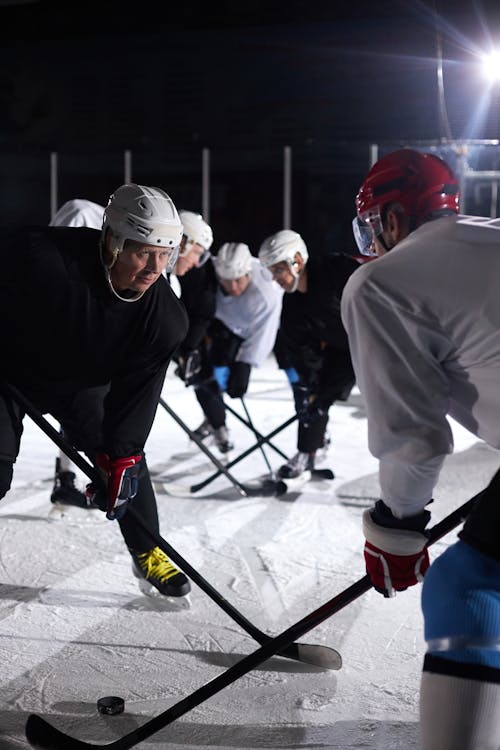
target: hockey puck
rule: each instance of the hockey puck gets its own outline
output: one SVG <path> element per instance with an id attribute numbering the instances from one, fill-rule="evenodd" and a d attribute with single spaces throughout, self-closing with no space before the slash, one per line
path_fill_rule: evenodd
<path id="1" fill-rule="evenodd" d="M 123 713 L 125 705 L 124 701 L 121 697 L 115 696 L 104 696 L 106 697 L 99 698 L 97 702 L 97 708 L 99 713 L 107 715 L 115 715 Z"/>

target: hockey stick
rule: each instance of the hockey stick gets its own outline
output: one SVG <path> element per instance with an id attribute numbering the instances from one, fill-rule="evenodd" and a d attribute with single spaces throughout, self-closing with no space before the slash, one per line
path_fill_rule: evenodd
<path id="1" fill-rule="evenodd" d="M 266 480 L 263 484 L 258 487 L 251 487 L 238 481 L 228 470 L 232 463 L 225 465 L 207 448 L 203 441 L 194 431 L 190 429 L 167 403 L 164 399 L 160 397 L 160 403 L 163 407 L 177 423 L 189 436 L 189 437 L 198 447 L 212 462 L 217 467 L 217 473 L 210 479 L 188 488 L 189 494 L 198 490 L 205 486 L 217 476 L 224 474 L 243 497 L 278 495 L 282 495 L 287 489 L 286 485 L 282 482 L 270 479 Z M 168 483 L 164 483 L 164 487 L 168 487 Z M 173 483 L 172 488 L 177 487 Z"/>
<path id="2" fill-rule="evenodd" d="M 267 444 L 278 454 L 286 461 L 289 459 L 289 456 L 273 443 L 271 441 L 268 436 L 264 436 L 260 433 L 240 414 L 231 406 L 225 401 L 225 408 L 242 423 L 251 429 L 254 433 L 257 439 L 262 441 Z"/>
<path id="3" fill-rule="evenodd" d="M 232 619 L 259 643 L 266 643 L 272 638 L 260 630 L 234 607 L 195 569 L 166 541 L 147 527 L 133 505 L 129 504 L 127 511 L 142 530 L 148 535 L 155 545 L 164 551 L 191 579 L 205 593 Z M 97 470 L 73 448 L 59 431 L 55 430 L 52 426 L 32 403 L 16 388 L 5 382 L 0 390 L 8 394 L 23 407 L 28 415 L 40 428 L 82 471 L 94 483 L 102 486 L 102 480 Z M 289 644 L 280 655 L 294 660 L 303 662 L 327 669 L 341 669 L 341 656 L 335 649 L 320 645 L 298 644 Z"/>
<path id="4" fill-rule="evenodd" d="M 259 437 L 251 419 L 246 403 L 242 395 L 240 399 L 250 428 L 257 438 Z M 259 444 L 259 448 L 270 474 L 271 478 L 274 479 L 275 477 L 275 473 L 272 468 L 266 453 L 264 449 L 262 444 Z"/>
<path id="5" fill-rule="evenodd" d="M 250 418 L 246 405 L 243 403 L 244 408 L 248 418 L 247 420 L 228 404 L 225 401 L 225 407 L 241 422 L 251 429 L 258 441 L 257 445 L 264 443 L 269 445 L 272 449 L 280 455 L 286 460 L 290 459 L 287 455 L 272 443 L 268 436 L 263 436 L 254 426 Z M 298 483 L 291 479 L 282 480 L 287 486 L 288 490 L 294 490 L 299 488 L 304 484 L 311 479 L 316 479 L 333 480 L 335 477 L 333 471 L 327 468 L 315 468 L 303 473 L 305 475 Z M 265 461 L 270 469 L 272 476 L 274 473 L 270 467 L 268 460 Z M 285 424 L 279 430 L 283 429 Z M 295 415 L 294 419 L 298 418 Z M 270 433 L 272 436 L 274 433 Z"/>
<path id="6" fill-rule="evenodd" d="M 232 666 L 224 672 L 140 727 L 110 743 L 104 744 L 89 743 L 74 738 L 59 730 L 37 715 L 31 714 L 28 718 L 25 729 L 28 742 L 38 750 L 128 750 L 140 742 L 147 739 L 160 730 L 219 692 L 256 667 L 290 643 L 314 628 L 368 591 L 372 586 L 369 576 L 365 575 L 345 590 Z M 451 531 L 465 519 L 480 496 L 482 491 L 429 530 L 428 547 Z"/>
<path id="7" fill-rule="evenodd" d="M 204 480 L 194 485 L 188 486 L 175 483 L 163 482 L 163 486 L 167 492 L 188 496 L 197 492 L 205 487 L 222 474 L 226 475 L 237 488 L 242 495 L 253 496 L 259 496 L 280 495 L 287 491 L 287 487 L 284 482 L 277 480 L 267 480 L 260 487 L 250 487 L 239 482 L 229 473 L 229 469 L 242 460 L 259 447 L 262 443 L 266 442 L 266 437 L 260 440 L 226 465 L 222 464 L 203 443 L 196 433 L 189 428 L 162 398 L 158 401 L 163 407 L 204 453 L 218 469 Z M 296 419 L 296 414 L 267 436 L 268 439 L 284 429 Z"/>

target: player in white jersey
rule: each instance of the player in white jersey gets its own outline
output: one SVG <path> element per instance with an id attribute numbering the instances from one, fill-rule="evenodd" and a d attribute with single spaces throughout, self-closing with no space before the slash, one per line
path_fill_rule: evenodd
<path id="1" fill-rule="evenodd" d="M 500 448 L 500 293 L 500 220 L 458 215 L 459 183 L 449 166 L 436 156 L 405 148 L 382 157 L 367 174 L 356 198 L 357 214 L 354 225 L 360 249 L 380 256 L 359 269 L 346 284 L 342 300 L 342 316 L 349 338 L 356 378 L 367 407 L 370 451 L 379 459 L 381 498 L 363 517 L 366 568 L 374 587 L 387 597 L 423 580 L 422 603 L 427 646 L 420 691 L 422 750 L 498 750 L 500 743 L 500 471 L 485 490 L 456 540 L 429 566 L 425 528 L 431 516 L 428 507 L 444 460 L 453 450 L 453 438 L 447 415 L 496 449 Z"/>
<path id="2" fill-rule="evenodd" d="M 205 359 L 209 362 L 208 375 L 196 388 L 196 395 L 205 415 L 205 421 L 196 431 L 201 435 L 213 432 L 218 449 L 224 453 L 233 448 L 226 425 L 223 392 L 232 398 L 242 398 L 247 390 L 252 368 L 261 366 L 272 351 L 276 337 L 281 313 L 282 291 L 269 274 L 251 254 L 249 247 L 245 243 L 229 242 L 222 245 L 213 260 L 217 282 L 215 317 L 208 331 L 208 344 L 205 350 Z"/>

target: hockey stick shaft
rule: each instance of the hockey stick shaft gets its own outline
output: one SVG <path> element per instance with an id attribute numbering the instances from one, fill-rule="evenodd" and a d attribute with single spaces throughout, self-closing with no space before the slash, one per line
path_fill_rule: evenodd
<path id="1" fill-rule="evenodd" d="M 259 439 L 259 436 L 254 426 L 247 407 L 244 397 L 242 396 L 240 400 L 246 416 L 250 428 L 256 437 Z M 271 476 L 274 476 L 274 473 L 266 453 L 262 444 L 259 444 L 259 448 Z"/>
<path id="2" fill-rule="evenodd" d="M 158 401 L 162 406 L 195 443 L 217 468 L 217 471 L 212 474 L 204 480 L 194 485 L 189 488 L 191 492 L 196 492 L 205 487 L 222 474 L 228 475 L 228 470 L 245 458 L 258 448 L 270 438 L 274 436 L 283 430 L 296 420 L 296 414 L 266 436 L 259 439 L 256 443 L 226 465 L 222 464 L 204 444 L 202 440 L 190 429 L 162 398 Z M 237 483 L 240 487 L 240 491 L 249 494 L 258 494 L 258 492 L 250 492 L 247 487 L 238 482 L 234 477 L 228 477 L 233 484 Z M 277 482 L 276 494 L 280 494 L 287 489 L 282 482 Z"/>
<path id="3" fill-rule="evenodd" d="M 190 438 L 211 461 L 216 467 L 218 471 L 216 476 L 225 475 L 242 496 L 246 497 L 248 494 L 244 486 L 228 471 L 227 467 L 214 456 L 203 443 L 203 442 L 184 422 L 166 402 L 161 396 L 159 402 L 166 411 L 183 430 L 188 434 Z M 196 488 L 200 489 L 206 484 L 202 484 Z M 190 491 L 196 491 L 193 485 Z"/>
<path id="4" fill-rule="evenodd" d="M 271 636 L 267 635 L 259 629 L 234 607 L 194 568 L 165 540 L 158 534 L 154 533 L 144 522 L 140 515 L 130 502 L 127 512 L 156 545 L 177 563 L 198 587 L 202 590 L 232 619 L 260 644 L 271 640 Z M 9 384 L 4 384 L 1 390 L 8 394 L 22 406 L 28 415 L 40 428 L 82 471 L 93 482 L 102 484 L 102 479 L 95 468 L 73 448 L 60 432 L 56 430 L 31 402 L 16 388 Z M 291 659 L 302 661 L 299 651 L 300 645 L 291 643 L 281 655 Z M 318 645 L 318 649 L 324 648 Z"/>
<path id="5" fill-rule="evenodd" d="M 36 715 L 30 715 L 26 725 L 26 735 L 31 745 L 42 750 L 85 750 L 89 748 L 96 750 L 128 750 L 168 725 L 222 690 L 278 652 L 292 642 L 320 624 L 368 591 L 372 585 L 367 574 L 342 592 L 232 666 L 224 672 L 160 714 L 128 734 L 109 744 L 99 745 L 83 742 L 61 732 Z M 429 533 L 428 547 L 451 531 L 465 519 L 480 496 L 482 491 L 433 527 Z"/>
<path id="6" fill-rule="evenodd" d="M 262 441 L 262 444 L 266 444 L 286 461 L 290 457 L 285 453 L 270 440 L 269 436 L 265 436 L 255 429 L 253 425 L 225 401 L 225 408 L 242 423 L 249 427 L 255 435 L 258 441 Z M 287 426 L 296 419 L 296 415 L 292 420 L 287 422 L 286 425 Z"/>

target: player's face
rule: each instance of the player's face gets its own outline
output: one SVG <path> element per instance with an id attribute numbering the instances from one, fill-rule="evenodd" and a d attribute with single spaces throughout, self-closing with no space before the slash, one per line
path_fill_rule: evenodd
<path id="1" fill-rule="evenodd" d="M 292 271 L 290 264 L 285 261 L 281 261 L 273 265 L 269 266 L 269 270 L 273 278 L 284 291 L 287 292 L 291 291 L 294 287 L 296 278 Z"/>
<path id="2" fill-rule="evenodd" d="M 242 295 L 246 290 L 250 282 L 250 276 L 247 274 L 238 278 L 230 280 L 226 279 L 219 279 L 220 284 L 224 290 L 228 295 L 237 297 Z"/>
<path id="3" fill-rule="evenodd" d="M 204 254 L 205 250 L 199 243 L 187 243 L 183 239 L 179 256 L 175 268 L 175 275 L 182 276 L 194 267 L 198 267 L 201 259 Z"/>
<path id="4" fill-rule="evenodd" d="M 147 245 L 134 241 L 128 240 L 110 271 L 111 280 L 114 288 L 118 291 L 130 290 L 136 292 L 143 292 L 150 288 L 158 279 L 169 263 L 176 249 Z"/>

